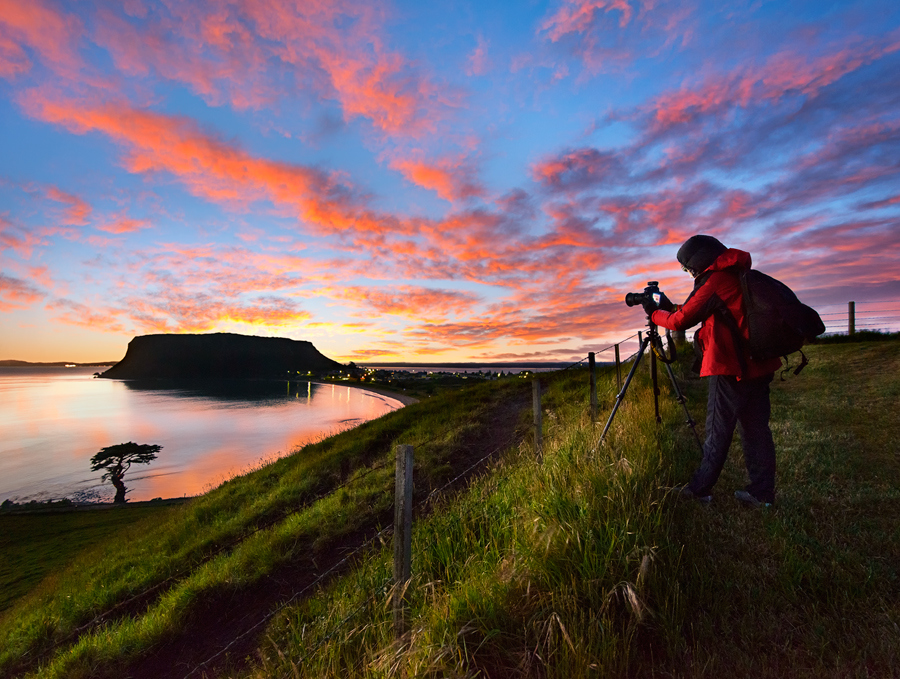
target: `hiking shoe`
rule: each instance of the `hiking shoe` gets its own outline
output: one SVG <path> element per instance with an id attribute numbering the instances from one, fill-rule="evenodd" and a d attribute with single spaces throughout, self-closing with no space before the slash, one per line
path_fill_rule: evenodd
<path id="1" fill-rule="evenodd" d="M 771 502 L 763 502 L 748 492 L 743 490 L 735 491 L 735 496 L 737 500 L 746 505 L 756 508 L 765 508 L 773 506 Z"/>
<path id="2" fill-rule="evenodd" d="M 692 491 L 689 487 L 685 485 L 678 489 L 678 496 L 683 499 L 696 501 L 702 504 L 709 504 L 712 499 L 712 495 L 698 495 Z"/>

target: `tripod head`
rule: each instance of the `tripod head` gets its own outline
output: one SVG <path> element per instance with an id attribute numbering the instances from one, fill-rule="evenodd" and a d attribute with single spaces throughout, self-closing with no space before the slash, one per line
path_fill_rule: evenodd
<path id="1" fill-rule="evenodd" d="M 655 357 L 665 364 L 672 364 L 677 358 L 677 350 L 669 329 L 666 329 L 665 335 L 669 349 L 669 353 L 667 354 L 660 335 L 658 331 L 658 326 L 652 322 L 650 315 L 648 313 L 647 318 L 647 324 L 648 330 L 647 335 L 647 339 Z"/>

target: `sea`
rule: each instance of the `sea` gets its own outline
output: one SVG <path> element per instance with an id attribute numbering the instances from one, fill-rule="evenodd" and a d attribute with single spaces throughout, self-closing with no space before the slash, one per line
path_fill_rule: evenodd
<path id="1" fill-rule="evenodd" d="M 102 448 L 125 442 L 162 445 L 162 450 L 150 464 L 133 466 L 125 476 L 129 501 L 192 496 L 205 492 L 233 476 L 290 453 L 307 444 L 403 407 L 396 399 L 355 387 L 299 381 L 253 381 L 179 382 L 101 379 L 93 376 L 105 367 L 0 367 L 0 501 L 24 502 L 68 499 L 78 502 L 110 502 L 115 490 L 101 479 L 102 471 L 91 472 L 90 458 Z"/>

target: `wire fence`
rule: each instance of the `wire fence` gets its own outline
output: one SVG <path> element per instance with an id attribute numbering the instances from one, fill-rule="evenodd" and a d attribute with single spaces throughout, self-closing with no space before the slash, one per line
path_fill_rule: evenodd
<path id="1" fill-rule="evenodd" d="M 826 327 L 826 335 L 851 334 L 858 330 L 865 330 L 887 332 L 900 332 L 900 300 L 880 300 L 860 302 L 849 302 L 845 304 L 829 304 L 816 308 Z"/>

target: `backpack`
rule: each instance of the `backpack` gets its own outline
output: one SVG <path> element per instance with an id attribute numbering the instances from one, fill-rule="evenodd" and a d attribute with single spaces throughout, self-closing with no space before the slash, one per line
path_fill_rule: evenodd
<path id="1" fill-rule="evenodd" d="M 748 348 L 752 360 L 762 360 L 781 357 L 800 351 L 803 363 L 793 372 L 799 373 L 808 361 L 800 348 L 827 330 L 817 311 L 800 302 L 795 293 L 785 284 L 757 270 L 744 269 L 739 272 L 739 276 L 749 334 Z"/>

